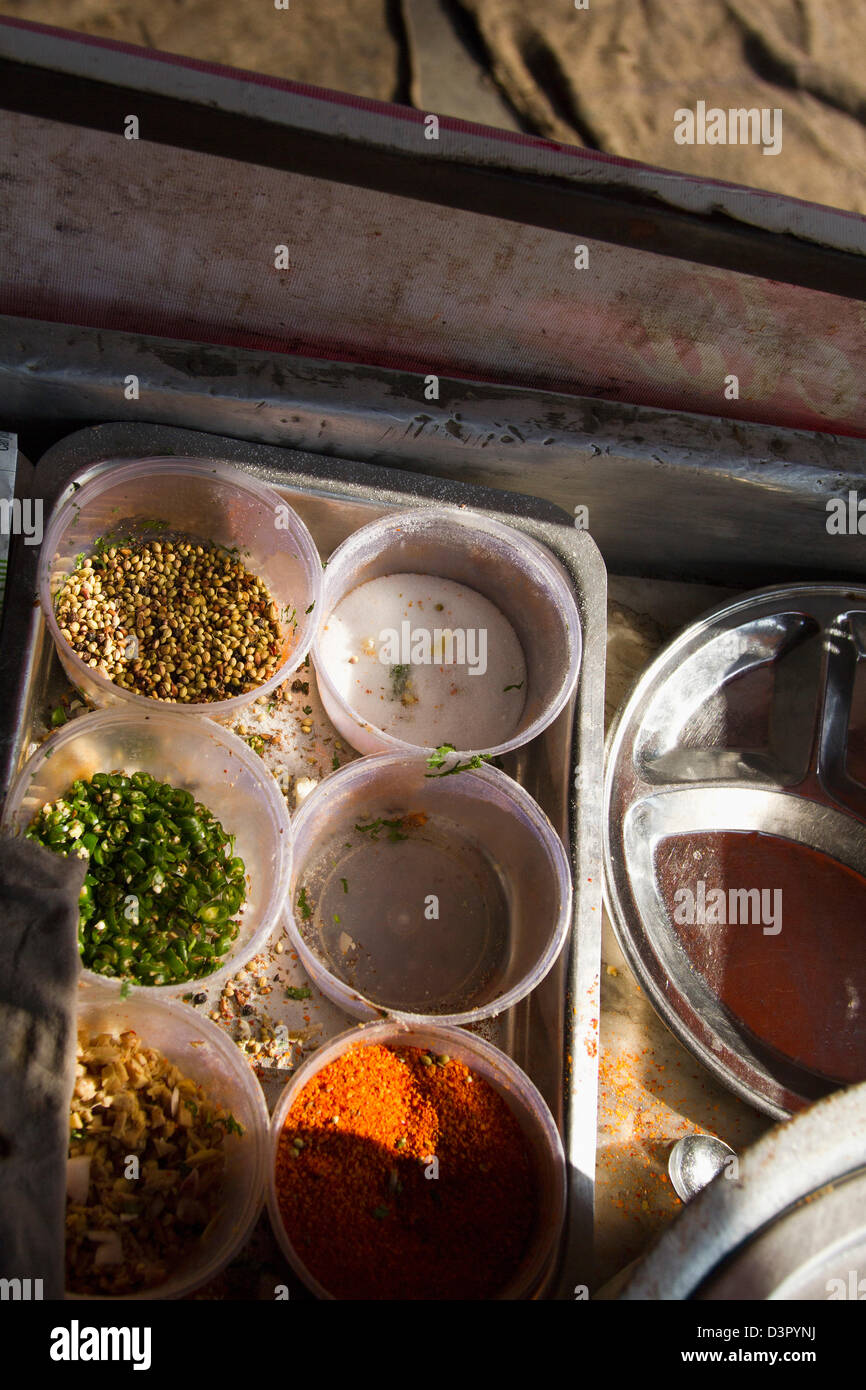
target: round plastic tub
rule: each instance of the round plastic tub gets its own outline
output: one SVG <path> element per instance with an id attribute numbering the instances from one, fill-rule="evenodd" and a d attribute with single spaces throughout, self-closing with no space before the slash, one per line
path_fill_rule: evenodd
<path id="1" fill-rule="evenodd" d="M 460 748 L 465 753 L 504 754 L 531 741 L 557 717 L 575 688 L 581 660 L 581 626 L 573 591 L 563 568 L 545 548 L 517 530 L 478 514 L 445 508 L 431 508 L 388 515 L 359 529 L 338 547 L 327 563 L 322 602 L 323 627 L 342 599 L 365 582 L 388 575 L 408 573 L 432 575 L 470 587 L 494 604 L 511 624 L 522 648 L 527 670 L 523 709 L 517 728 L 507 740 L 486 748 Z M 319 692 L 328 715 L 343 739 L 362 753 L 392 751 L 429 753 L 433 748 L 409 742 L 366 721 L 339 689 L 336 671 L 328 668 L 320 630 L 313 649 Z M 450 742 L 459 745 L 459 727 Z"/>
<path id="2" fill-rule="evenodd" d="M 271 1121 L 267 1197 L 268 1209 L 274 1233 L 288 1261 L 305 1285 L 320 1299 L 330 1299 L 334 1296 L 317 1281 L 292 1243 L 281 1216 L 276 1187 L 276 1163 L 279 1141 L 288 1113 L 303 1088 L 321 1069 L 353 1047 L 377 1044 L 420 1048 L 455 1058 L 486 1080 L 503 1097 L 520 1125 L 529 1147 L 536 1172 L 539 1200 L 534 1233 L 519 1269 L 497 1298 L 504 1300 L 530 1299 L 539 1292 L 561 1238 L 566 1204 L 566 1165 L 561 1139 L 549 1107 L 528 1077 L 508 1056 L 481 1038 L 452 1027 L 417 1025 L 407 1027 L 394 1023 L 384 1022 L 349 1030 L 324 1045 L 298 1069 L 279 1100 Z"/>
<path id="3" fill-rule="evenodd" d="M 293 820 L 293 867 L 286 919 L 288 932 L 307 972 L 324 993 L 349 1014 L 361 1019 L 381 1018 L 383 1011 L 420 1023 L 466 1025 L 497 1014 L 523 999 L 546 976 L 565 942 L 571 918 L 572 889 L 569 862 L 560 839 L 547 817 L 524 789 L 496 768 L 484 767 L 444 777 L 427 776 L 426 765 L 416 757 L 382 754 L 357 760 L 325 778 L 305 800 Z"/>
<path id="4" fill-rule="evenodd" d="M 76 778 L 87 779 L 97 772 L 147 772 L 159 780 L 187 790 L 210 809 L 227 832 L 236 836 L 235 853 L 243 859 L 247 873 L 247 900 L 242 909 L 239 933 L 222 967 L 200 981 L 211 985 L 226 979 L 263 948 L 282 911 L 290 881 L 292 850 L 292 831 L 285 803 L 271 774 L 240 738 L 210 720 L 189 720 L 170 707 L 151 706 L 145 716 L 129 710 L 98 711 L 73 720 L 49 738 L 28 760 L 10 787 L 3 814 L 3 830 L 21 835 L 44 804 L 60 798 Z M 196 981 L 153 986 L 130 986 L 146 994 L 168 996 L 190 992 Z M 83 969 L 84 978 L 119 990 L 122 981 Z"/>
<path id="5" fill-rule="evenodd" d="M 38 596 L 68 680 L 99 707 L 121 703 L 145 711 L 166 702 L 119 687 L 80 658 L 62 635 L 54 614 L 54 600 L 81 554 L 90 555 L 98 539 L 117 535 L 158 541 L 161 532 L 152 528 L 155 521 L 165 522 L 170 535 L 176 533 L 229 549 L 237 547 L 249 570 L 266 583 L 280 610 L 295 616 L 282 624 L 285 640 L 279 668 L 267 681 L 245 693 L 220 701 L 171 702 L 170 708 L 229 722 L 240 709 L 283 682 L 306 656 L 313 640 L 321 603 L 321 561 L 306 526 L 276 492 L 226 464 L 193 459 L 179 458 L 104 463 L 84 471 L 72 480 L 52 513 L 41 552 L 38 574 Z"/>
<path id="6" fill-rule="evenodd" d="M 125 999 L 99 985 L 84 985 L 79 992 L 77 1025 L 92 1037 L 102 1032 L 118 1033 L 130 1029 L 136 1032 L 145 1046 L 159 1050 L 188 1077 L 200 1085 L 209 1099 L 222 1105 L 243 1128 L 244 1134 L 226 1137 L 225 1203 L 216 1226 L 164 1284 L 133 1294 L 116 1296 L 112 1301 L 184 1297 L 216 1276 L 246 1243 L 262 1209 L 268 1154 L 268 1112 L 260 1084 L 238 1048 L 220 1028 L 187 1005 L 138 993 Z M 89 1300 L 90 1295 L 67 1294 L 67 1298 Z"/>

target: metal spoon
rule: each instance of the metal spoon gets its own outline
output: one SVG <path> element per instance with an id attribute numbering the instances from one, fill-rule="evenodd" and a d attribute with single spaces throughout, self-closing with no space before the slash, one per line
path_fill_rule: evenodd
<path id="1" fill-rule="evenodd" d="M 670 1151 L 668 1169 L 673 1187 L 683 1202 L 688 1202 L 720 1172 L 735 1153 L 733 1149 L 721 1140 L 704 1134 L 687 1135 L 676 1142 Z"/>

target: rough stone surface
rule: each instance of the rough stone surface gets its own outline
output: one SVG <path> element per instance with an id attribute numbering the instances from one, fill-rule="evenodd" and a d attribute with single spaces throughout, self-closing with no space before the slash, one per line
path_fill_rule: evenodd
<path id="1" fill-rule="evenodd" d="M 863 213 L 866 209 L 866 70 L 861 59 L 866 47 L 866 11 L 853 0 L 676 0 L 589 0 L 589 8 L 577 11 L 572 4 L 527 4 L 525 0 L 462 0 L 476 20 L 495 79 L 507 91 L 514 108 L 542 135 L 650 164 L 744 184 Z M 782 153 L 765 156 L 759 147 L 734 145 L 677 145 L 674 140 L 674 112 L 700 101 L 723 108 L 782 108 Z"/>
<path id="2" fill-rule="evenodd" d="M 856 0 L 646 0 L 586 0 L 586 10 L 567 0 L 288 0 L 289 9 L 277 9 L 272 0 L 149 0 L 148 4 L 102 0 L 0 0 L 0 13 L 383 100 L 412 101 L 429 110 L 526 131 L 671 169 L 737 182 L 866 214 L 866 9 Z M 700 101 L 723 108 L 782 108 L 782 153 L 764 156 L 758 146 L 675 144 L 674 111 Z"/>
<path id="3" fill-rule="evenodd" d="M 389 0 L 289 0 L 289 9 L 277 9 L 271 0 L 149 0 L 144 5 L 134 0 L 2 0 L 0 14 L 199 59 L 382 100 L 405 100 L 401 64 L 402 21 Z"/>

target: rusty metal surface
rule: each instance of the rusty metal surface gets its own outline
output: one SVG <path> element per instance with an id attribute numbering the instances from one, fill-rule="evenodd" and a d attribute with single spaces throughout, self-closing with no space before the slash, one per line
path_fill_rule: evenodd
<path id="1" fill-rule="evenodd" d="M 98 81 L 139 93 L 177 99 L 239 117 L 252 117 L 292 131 L 314 133 L 354 143 L 356 149 L 377 149 L 417 156 L 426 112 L 172 54 L 0 17 L 0 59 L 83 81 Z M 781 237 L 787 234 L 827 249 L 864 254 L 863 219 L 847 212 L 716 180 L 700 178 L 579 147 L 445 117 L 439 123 L 446 136 L 442 153 L 451 164 L 504 169 L 522 175 L 566 179 L 571 183 L 623 191 L 689 214 L 719 216 Z"/>
<path id="2" fill-rule="evenodd" d="M 31 317 L 472 378 L 802 427 L 866 433 L 864 308 L 866 235 L 864 219 L 760 193 L 686 178 L 521 136 L 442 120 L 437 141 L 425 139 L 424 114 L 251 77 L 0 25 L 6 109 L 3 119 L 5 205 L 0 311 Z M 123 138 L 128 111 L 141 117 L 140 139 Z M 587 268 L 575 266 L 575 246 L 587 247 Z M 287 265 L 274 265 L 278 246 L 287 246 Z M 725 395 L 731 375 L 738 377 L 738 395 Z"/>
<path id="3" fill-rule="evenodd" d="M 857 440 L 523 390 L 478 385 L 442 376 L 439 400 L 425 401 L 423 379 L 407 373 L 40 323 L 0 317 L 0 426 L 17 430 L 32 456 L 75 424 L 111 419 L 172 424 L 445 477 L 545 497 L 573 515 L 576 506 L 588 508 L 587 524 L 611 572 L 726 583 L 741 589 L 792 578 L 866 578 L 866 554 L 859 535 L 828 534 L 827 501 L 857 490 L 866 497 L 866 459 Z M 139 399 L 126 400 L 123 383 L 130 373 L 139 379 Z"/>

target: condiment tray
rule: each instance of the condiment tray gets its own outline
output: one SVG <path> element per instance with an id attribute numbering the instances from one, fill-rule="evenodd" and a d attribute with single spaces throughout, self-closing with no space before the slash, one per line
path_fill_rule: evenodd
<path id="1" fill-rule="evenodd" d="M 503 766 L 539 803 L 563 838 L 571 860 L 575 889 L 572 927 L 567 945 L 553 969 L 525 1001 L 477 1028 L 525 1069 L 549 1104 L 563 1135 L 568 1165 L 568 1217 L 559 1271 L 551 1269 L 544 1292 L 570 1298 L 576 1285 L 590 1285 L 596 1136 L 601 908 L 601 848 L 600 813 L 603 772 L 603 710 L 606 627 L 606 571 L 595 542 L 555 505 L 538 499 L 324 456 L 218 437 L 171 427 L 117 424 L 82 430 L 55 444 L 40 460 L 30 483 L 31 495 L 43 499 L 46 515 L 80 470 L 141 457 L 182 456 L 222 460 L 274 486 L 311 530 L 324 560 L 353 530 L 393 509 L 447 505 L 469 508 L 512 525 L 546 546 L 564 569 L 577 597 L 583 639 L 582 663 L 576 693 L 555 721 L 529 744 L 504 757 Z M 68 688 L 34 597 L 35 553 L 19 544 L 13 553 L 0 672 L 8 696 L 0 716 L 0 752 L 4 789 L 31 747 L 49 731 L 51 707 Z M 308 1002 L 286 997 L 287 980 L 307 984 L 298 964 L 290 962 L 288 937 L 281 937 L 282 952 L 263 966 L 265 1004 L 271 1023 L 304 1037 L 303 1052 L 344 1030 L 351 1020 L 314 990 Z M 273 1067 L 258 1071 L 272 1106 L 290 1071 Z M 313 664 L 302 675 L 315 696 Z M 217 1000 L 209 994 L 203 1012 L 215 1010 Z"/>

